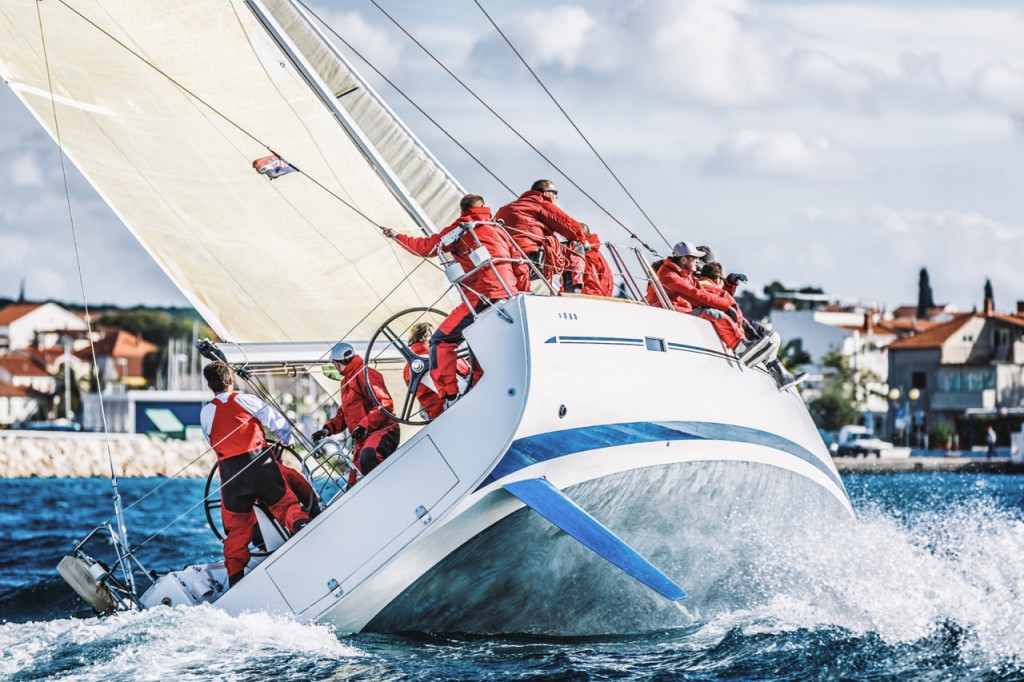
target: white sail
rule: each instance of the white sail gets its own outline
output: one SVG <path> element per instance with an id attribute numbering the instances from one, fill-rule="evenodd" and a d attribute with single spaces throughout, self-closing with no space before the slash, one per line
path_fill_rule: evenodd
<path id="1" fill-rule="evenodd" d="M 158 263 L 222 337 L 236 342 L 366 338 L 383 318 L 408 306 L 437 304 L 446 286 L 436 267 L 410 256 L 382 237 L 376 224 L 411 232 L 454 215 L 460 188 L 431 156 L 431 167 L 396 180 L 367 157 L 367 140 L 383 145 L 378 157 L 399 163 L 415 152 L 415 140 L 365 87 L 354 93 L 353 105 L 362 102 L 361 123 L 375 132 L 358 144 L 355 133 L 343 127 L 286 53 L 242 0 L 170 3 L 145 0 L 68 0 L 40 3 L 35 0 L 6 0 L 0 7 L 0 67 L 3 77 Z M 301 171 L 270 180 L 253 169 L 253 160 L 270 155 L 271 149 Z M 416 192 L 424 198 L 426 221 L 412 218 Z M 293 22 L 292 32 L 311 46 L 316 35 Z M 404 191 L 405 180 L 415 185 L 415 193 Z M 286 18 L 285 5 L 275 11 Z"/>

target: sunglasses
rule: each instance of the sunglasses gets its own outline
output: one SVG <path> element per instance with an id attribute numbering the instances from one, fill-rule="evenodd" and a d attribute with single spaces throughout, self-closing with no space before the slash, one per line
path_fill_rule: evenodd
<path id="1" fill-rule="evenodd" d="M 558 190 L 556 189 L 547 189 L 542 191 L 542 193 L 552 194 L 553 195 L 557 196 L 558 194 Z"/>

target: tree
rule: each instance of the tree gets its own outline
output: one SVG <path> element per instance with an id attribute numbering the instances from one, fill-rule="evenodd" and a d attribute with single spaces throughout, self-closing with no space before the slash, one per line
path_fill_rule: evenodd
<path id="1" fill-rule="evenodd" d="M 844 425 L 856 423 L 860 415 L 862 405 L 868 394 L 868 384 L 879 380 L 875 372 L 858 370 L 850 366 L 849 358 L 836 350 L 831 350 L 822 358 L 822 365 L 826 372 L 819 395 L 808 403 L 808 408 L 814 421 L 819 428 L 830 431 L 837 431 Z"/>
<path id="2" fill-rule="evenodd" d="M 934 298 L 930 284 L 930 280 L 928 272 L 926 268 L 922 267 L 919 276 L 919 292 L 917 310 L 917 318 L 923 320 L 928 318 L 928 310 L 935 307 Z"/>
<path id="3" fill-rule="evenodd" d="M 783 365 L 789 370 L 795 372 L 799 370 L 801 366 L 808 364 L 812 361 L 811 356 L 803 349 L 801 340 L 797 339 L 791 339 L 786 342 L 779 351 L 778 358 Z"/>

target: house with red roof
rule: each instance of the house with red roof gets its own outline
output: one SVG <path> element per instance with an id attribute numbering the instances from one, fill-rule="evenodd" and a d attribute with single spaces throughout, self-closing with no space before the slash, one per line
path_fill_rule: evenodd
<path id="1" fill-rule="evenodd" d="M 51 395 L 56 389 L 56 378 L 29 355 L 20 352 L 0 356 L 0 380 L 16 387 L 29 388 L 40 394 Z"/>
<path id="2" fill-rule="evenodd" d="M 822 363 L 831 351 L 846 357 L 849 367 L 863 378 L 866 390 L 858 397 L 862 423 L 882 435 L 892 432 L 887 398 L 889 365 L 887 347 L 899 339 L 923 332 L 935 326 L 937 322 L 909 317 L 894 317 L 881 311 L 877 307 L 827 294 L 808 294 L 797 292 L 779 292 L 774 295 L 770 320 L 772 329 L 781 335 L 783 343 L 793 344 L 795 350 L 806 352 L 811 359 L 810 364 L 802 368 L 810 374 L 803 391 L 806 400 L 816 395 L 828 371 Z M 935 309 L 937 315 L 949 315 L 950 306 Z M 917 308 L 907 308 L 913 315 Z"/>
<path id="3" fill-rule="evenodd" d="M 93 343 L 93 347 L 83 348 L 74 354 L 76 358 L 91 365 L 94 349 L 98 367 L 95 374 L 101 378 L 104 388 L 114 383 L 137 387 L 145 386 L 143 363 L 145 356 L 159 349 L 156 345 L 145 340 L 139 336 L 120 329 L 102 329 L 100 338 Z"/>
<path id="4" fill-rule="evenodd" d="M 87 328 L 85 320 L 75 314 L 52 302 L 44 303 L 12 303 L 0 310 L 0 349 L 19 350 L 31 345 L 37 345 L 44 348 L 53 346 L 59 342 L 62 331 L 84 333 Z"/>
<path id="5" fill-rule="evenodd" d="M 1016 315 L 995 312 L 992 301 L 988 299 L 982 312 L 956 314 L 949 320 L 920 333 L 889 344 L 889 385 L 901 396 L 892 402 L 891 411 L 902 412 L 918 442 L 938 423 L 955 429 L 962 447 L 980 444 L 988 424 L 996 424 L 1001 441 L 1008 441 L 1008 432 L 1017 429 L 1024 418 L 1024 302 L 1018 303 Z"/>
<path id="6" fill-rule="evenodd" d="M 0 379 L 0 427 L 6 428 L 15 423 L 23 422 L 37 415 L 46 396 L 40 394 L 31 387 L 13 384 Z"/>

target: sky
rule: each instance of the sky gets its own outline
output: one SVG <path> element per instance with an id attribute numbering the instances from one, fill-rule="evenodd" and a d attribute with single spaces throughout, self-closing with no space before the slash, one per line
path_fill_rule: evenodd
<path id="1" fill-rule="evenodd" d="M 726 269 L 746 273 L 755 292 L 774 279 L 792 287 L 818 286 L 837 296 L 887 308 L 916 301 L 919 269 L 927 266 L 936 300 L 967 310 L 980 305 L 986 277 L 993 283 L 997 308 L 1011 311 L 1024 296 L 1024 279 L 1016 276 L 1024 260 L 1024 28 L 1024 7 L 1019 2 L 918 0 L 835 2 L 728 0 L 597 0 L 581 3 L 479 0 L 648 215 L 642 215 L 490 24 L 474 0 L 423 2 L 377 1 L 389 14 L 561 169 L 556 171 L 466 93 L 369 0 L 321 0 L 310 7 L 518 194 L 540 177 L 555 180 L 562 208 L 590 225 L 606 241 L 629 243 L 626 232 L 574 186 L 574 182 L 662 254 L 680 239 L 713 246 Z M 6 87 L 0 87 L 0 151 L 5 157 L 5 182 L 0 185 L 0 296 L 16 297 L 23 279 L 29 299 L 83 300 L 57 147 Z M 185 300 L 82 178 L 72 171 L 68 178 L 85 290 L 90 303 L 185 305 Z M 495 209 L 514 197 L 359 60 L 352 58 L 380 93 L 469 190 L 482 194 Z"/>

